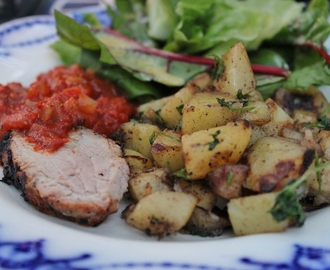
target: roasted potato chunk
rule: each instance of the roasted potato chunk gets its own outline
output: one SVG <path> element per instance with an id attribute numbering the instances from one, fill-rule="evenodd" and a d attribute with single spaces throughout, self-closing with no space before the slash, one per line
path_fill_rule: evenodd
<path id="1" fill-rule="evenodd" d="M 312 123 L 317 122 L 317 118 L 318 118 L 317 114 L 313 112 L 299 109 L 295 109 L 292 115 L 292 118 L 295 123 Z"/>
<path id="2" fill-rule="evenodd" d="M 256 84 L 256 80 L 254 74 L 252 70 L 250 61 L 245 48 L 242 42 L 238 42 L 233 46 L 223 55 L 222 59 L 225 66 L 225 70 L 220 79 L 214 81 L 213 83 L 218 90 L 222 92 L 228 92 L 233 96 L 237 96 L 238 90 L 242 90 L 242 94 L 246 95 L 250 93 L 255 90 Z"/>
<path id="3" fill-rule="evenodd" d="M 289 226 L 290 222 L 288 219 L 281 222 L 277 222 L 273 217 L 270 212 L 275 203 L 277 193 L 264 193 L 266 194 L 261 194 L 231 199 L 227 206 L 228 206 L 228 212 L 230 221 L 234 231 L 235 235 L 245 235 L 261 233 L 274 232 L 278 232 L 286 230 Z"/>
<path id="4" fill-rule="evenodd" d="M 195 85 L 199 87 L 199 89 L 203 89 L 208 87 L 208 86 L 212 84 L 212 79 L 209 73 L 205 72 L 204 72 L 197 75 L 188 82 L 188 84 L 190 84 Z"/>
<path id="5" fill-rule="evenodd" d="M 197 203 L 197 198 L 190 194 L 182 192 L 163 191 L 159 191 L 141 199 L 136 205 L 132 206 L 125 212 L 126 222 L 130 225 L 144 232 L 149 235 L 157 235 L 160 237 L 179 231 L 188 221 Z"/>
<path id="6" fill-rule="evenodd" d="M 294 128 L 294 123 L 292 118 L 279 106 L 273 100 L 269 98 L 265 102 L 269 109 L 270 114 L 271 118 L 269 122 L 263 125 L 262 124 L 262 129 L 270 136 L 277 136 L 281 135 L 281 132 L 284 127 Z"/>
<path id="7" fill-rule="evenodd" d="M 147 170 L 152 168 L 154 165 L 152 161 L 138 152 L 134 150 L 130 149 L 124 149 L 124 157 L 129 166 L 130 170 L 130 175 L 131 177 L 139 174 Z"/>
<path id="8" fill-rule="evenodd" d="M 166 181 L 166 174 L 164 168 L 156 168 L 140 174 L 130 179 L 128 183 L 128 189 L 132 197 L 135 201 L 139 201 L 144 197 L 151 194 L 161 190 L 173 190 L 173 189 L 170 183 Z"/>
<path id="9" fill-rule="evenodd" d="M 182 110 L 182 125 L 181 129 L 183 134 L 188 134 L 197 131 L 207 129 L 224 125 L 229 122 L 234 121 L 238 117 L 240 113 L 229 108 L 225 106 L 221 106 L 218 101 L 218 99 L 222 99 L 226 101 L 226 102 L 237 101 L 237 98 L 232 96 L 228 93 L 206 92 L 201 92 L 194 95 L 189 102 L 185 104 Z"/>
<path id="10" fill-rule="evenodd" d="M 252 124 L 257 126 L 261 126 L 266 124 L 271 121 L 271 115 L 268 107 L 266 103 L 262 101 L 256 100 L 257 101 L 253 101 L 249 102 L 249 106 L 255 107 L 251 110 L 242 111 L 238 118 L 240 119 L 244 119 L 248 121 Z"/>
<path id="11" fill-rule="evenodd" d="M 151 149 L 150 138 L 155 132 L 161 132 L 160 128 L 156 125 L 145 123 L 131 122 L 127 122 L 121 126 L 121 130 L 123 134 L 122 137 L 124 145 L 124 148 L 134 150 L 140 153 L 149 159 L 153 159 L 150 149 Z"/>
<path id="12" fill-rule="evenodd" d="M 193 95 L 199 91 L 199 87 L 197 85 L 193 84 L 187 84 L 186 86 L 181 89 L 171 97 L 161 109 L 159 113 L 159 115 L 168 128 L 179 128 L 181 125 L 182 114 L 181 112 L 183 105 L 189 101 L 193 96 Z"/>
<path id="13" fill-rule="evenodd" d="M 192 180 L 201 179 L 205 177 L 209 172 L 214 170 L 218 166 L 226 164 L 234 164 L 238 162 L 246 148 L 250 140 L 252 131 L 251 126 L 247 121 L 241 120 L 236 122 L 229 122 L 227 125 L 211 129 L 198 131 L 190 134 L 186 134 L 182 136 L 182 146 L 186 172 L 188 177 Z"/>
<path id="14" fill-rule="evenodd" d="M 247 164 L 251 167 L 246 182 L 246 186 L 247 188 L 257 192 L 264 192 L 277 191 L 283 188 L 290 180 L 298 178 L 302 173 L 308 169 L 314 159 L 315 151 L 308 149 L 295 141 L 280 137 L 263 137 L 255 142 L 255 143 L 249 150 L 247 154 Z"/>
<path id="15" fill-rule="evenodd" d="M 161 133 L 157 133 L 151 147 L 151 153 L 155 162 L 159 167 L 166 168 L 173 172 L 182 169 L 184 166 L 184 162 L 182 152 L 181 134 L 178 133 L 172 130 L 165 130 Z"/>
<path id="16" fill-rule="evenodd" d="M 137 111 L 142 119 L 147 119 L 150 121 L 156 122 L 158 118 L 158 116 L 157 114 L 160 110 L 171 98 L 169 95 L 168 97 L 166 97 L 150 101 L 139 106 L 138 105 Z"/>

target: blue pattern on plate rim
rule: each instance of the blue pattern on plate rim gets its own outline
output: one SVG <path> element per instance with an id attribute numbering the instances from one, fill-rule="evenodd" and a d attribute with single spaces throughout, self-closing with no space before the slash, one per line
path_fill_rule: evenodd
<path id="1" fill-rule="evenodd" d="M 88 252 L 68 257 L 54 258 L 49 254 L 46 253 L 45 248 L 46 240 L 42 239 L 30 241 L 5 241 L 0 239 L 0 269 L 7 269 L 35 270 L 48 269 L 82 270 L 113 269 L 129 269 L 146 268 L 151 269 L 155 268 L 160 269 L 186 269 L 215 270 L 239 270 L 253 267 L 253 269 L 266 270 L 330 270 L 330 249 L 310 247 L 302 245 L 295 245 L 289 261 L 285 262 L 277 262 L 265 261 L 254 258 L 250 258 L 246 257 L 238 259 L 242 267 L 239 268 L 227 267 L 219 265 L 214 265 L 182 263 L 176 263 L 168 261 L 160 262 L 127 262 L 121 263 L 112 262 L 101 264 L 86 266 L 81 266 L 81 264 L 86 262 L 93 257 L 93 254 Z"/>
<path id="2" fill-rule="evenodd" d="M 33 37 L 27 40 L 25 36 L 23 40 L 18 40 L 14 42 L 8 43 L 9 44 L 4 43 L 4 39 L 11 34 L 20 31 L 26 31 L 26 29 L 31 28 L 37 26 L 55 26 L 55 19 L 51 16 L 36 16 L 28 18 L 22 20 L 18 20 L 16 23 L 10 24 L 2 29 L 0 29 L 0 56 L 7 57 L 11 56 L 10 49 L 21 48 L 31 46 L 53 41 L 57 38 L 55 27 L 53 31 L 49 31 L 49 33 L 42 35 L 38 37 Z M 90 12 L 94 13 L 99 20 L 103 27 L 109 27 L 111 23 L 111 19 L 105 9 L 95 9 Z M 80 12 L 70 14 L 70 16 L 80 23 L 83 23 L 83 17 L 84 15 Z"/>
<path id="3" fill-rule="evenodd" d="M 19 39 L 13 42 L 7 43 L 4 42 L 5 38 L 20 31 L 25 31 L 30 28 L 38 26 L 53 27 L 55 26 L 55 20 L 50 16 L 36 16 L 18 21 L 12 24 L 6 24 L 0 31 L 0 56 L 10 56 L 10 50 L 40 44 L 51 40 L 55 40 L 57 36 L 55 30 L 48 32 L 50 33 L 43 34 L 37 37 L 31 37 L 31 39 L 27 39 L 25 35 L 22 40 Z"/>

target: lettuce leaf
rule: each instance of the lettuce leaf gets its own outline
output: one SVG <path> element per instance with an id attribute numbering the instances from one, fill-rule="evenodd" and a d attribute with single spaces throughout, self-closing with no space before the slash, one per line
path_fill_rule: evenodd
<path id="1" fill-rule="evenodd" d="M 282 0 L 273 1 L 255 0 L 236 1 L 228 0 L 199 0 L 192 3 L 188 0 L 180 0 L 176 7 L 176 14 L 180 19 L 172 37 L 165 46 L 165 49 L 194 54 L 198 54 L 202 53 L 208 55 L 216 54 L 221 55 L 228 50 L 230 46 L 238 41 L 243 41 L 247 50 L 253 50 L 258 48 L 262 42 L 273 37 L 302 13 L 303 5 L 294 1 Z M 150 20 L 149 24 L 154 24 Z"/>

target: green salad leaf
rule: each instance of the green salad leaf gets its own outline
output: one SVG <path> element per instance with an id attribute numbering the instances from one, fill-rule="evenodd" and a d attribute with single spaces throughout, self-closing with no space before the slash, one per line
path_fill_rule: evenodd
<path id="1" fill-rule="evenodd" d="M 80 24 L 71 18 L 57 11 L 55 13 L 57 32 L 61 40 L 57 42 L 52 46 L 61 56 L 64 63 L 69 64 L 78 63 L 86 68 L 92 68 L 99 74 L 109 78 L 117 84 L 119 84 L 130 98 L 135 98 L 146 95 L 155 97 L 159 97 L 159 86 L 151 85 L 142 82 L 155 82 L 172 87 L 184 85 L 186 81 L 198 73 L 208 70 L 212 67 L 209 62 L 201 64 L 204 58 L 192 57 L 186 58 L 185 56 L 147 47 L 124 36 L 110 29 L 95 29 Z M 86 55 L 89 56 L 87 62 Z"/>
<path id="2" fill-rule="evenodd" d="M 249 50 L 257 49 L 263 41 L 271 38 L 301 14 L 303 5 L 294 1 L 287 1 L 279 0 L 275 1 L 253 0 L 240 1 L 224 0 L 204 0 L 194 1 L 193 5 L 190 0 L 182 0 L 177 3 L 176 12 L 180 19 L 180 23 L 177 26 L 170 41 L 165 46 L 165 48 L 178 51 L 192 54 L 201 53 L 208 55 L 216 54 L 221 55 L 225 53 L 233 44 L 239 41 L 244 42 L 246 49 Z M 196 7 L 194 9 L 190 8 L 190 4 Z M 201 12 L 194 12 L 198 9 Z"/>
<path id="3" fill-rule="evenodd" d="M 242 40 L 247 50 L 257 79 L 257 88 L 265 96 L 270 96 L 279 87 L 283 86 L 289 89 L 305 90 L 314 85 L 330 85 L 329 73 L 330 57 L 322 45 L 330 33 L 330 25 L 328 21 L 328 0 L 312 0 L 308 6 L 293 0 L 241 0 L 130 0 L 124 1 L 116 0 L 114 7 L 108 5 L 107 10 L 112 19 L 112 29 L 102 29 L 96 18 L 89 14 L 84 15 L 86 24 L 79 24 L 69 17 L 57 11 L 55 13 L 57 31 L 61 40 L 51 46 L 59 53 L 65 64 L 81 63 L 82 56 L 86 51 L 96 52 L 90 54 L 95 58 L 89 63 L 84 60 L 84 67 L 98 66 L 98 73 L 106 73 L 104 69 L 115 70 L 122 75 L 119 81 L 132 80 L 138 82 L 146 87 L 148 95 L 157 96 L 160 88 L 166 85 L 168 92 L 183 85 L 196 74 L 213 69 L 217 60 L 235 43 Z M 122 83 L 123 90 L 134 98 L 145 96 L 146 92 L 130 83 Z"/>

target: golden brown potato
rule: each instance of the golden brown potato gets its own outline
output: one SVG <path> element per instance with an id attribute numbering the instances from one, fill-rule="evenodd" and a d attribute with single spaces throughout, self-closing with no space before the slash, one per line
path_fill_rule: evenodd
<path id="1" fill-rule="evenodd" d="M 173 189 L 172 187 L 166 180 L 165 170 L 162 168 L 156 168 L 140 174 L 130 179 L 128 183 L 128 190 L 134 200 L 137 201 L 141 200 L 144 197 L 151 194 L 161 190 L 168 190 L 168 191 Z"/>
<path id="2" fill-rule="evenodd" d="M 317 173 L 312 173 L 308 179 L 307 180 L 306 189 L 307 187 L 308 192 L 307 196 L 309 196 L 313 197 L 313 201 L 312 203 L 314 207 L 317 207 L 326 205 L 330 204 L 330 168 L 326 168 L 320 173 L 319 177 L 315 174 Z"/>
<path id="3" fill-rule="evenodd" d="M 269 109 L 270 114 L 271 116 L 271 120 L 267 123 L 262 126 L 262 129 L 270 136 L 276 136 L 280 135 L 283 128 L 285 127 L 294 128 L 294 123 L 292 118 L 279 106 L 273 100 L 269 98 L 265 102 Z"/>
<path id="4" fill-rule="evenodd" d="M 255 108 L 251 110 L 242 111 L 239 116 L 238 118 L 240 119 L 244 119 L 248 121 L 252 124 L 254 125 L 261 126 L 266 124 L 271 121 L 271 115 L 268 107 L 266 103 L 263 101 L 255 100 L 257 101 L 253 101 L 249 102 L 249 106 L 253 106 Z"/>
<path id="5" fill-rule="evenodd" d="M 324 205 L 330 203 L 330 167 L 326 167 L 318 176 L 314 173 L 311 174 L 307 181 L 308 196 L 314 197 L 313 206 L 319 206 Z M 317 146 L 321 147 L 321 151 L 318 151 L 324 162 L 328 162 L 330 159 L 330 130 L 320 130 L 314 134 L 318 143 Z M 312 132 L 309 130 L 305 130 L 304 135 L 306 136 L 306 132 Z"/>
<path id="6" fill-rule="evenodd" d="M 214 84 L 217 89 L 222 92 L 228 92 L 233 96 L 237 96 L 238 90 L 242 90 L 242 94 L 246 95 L 250 93 L 255 90 L 256 84 L 256 80 L 254 74 L 252 70 L 250 61 L 245 48 L 242 42 L 238 42 L 233 46 L 223 55 L 222 60 L 224 61 L 225 69 L 224 73 L 219 80 L 214 81 Z"/>
<path id="7" fill-rule="evenodd" d="M 182 152 L 181 134 L 178 133 L 172 130 L 165 130 L 161 133 L 155 134 L 155 138 L 153 143 L 151 147 L 151 153 L 155 162 L 158 166 L 164 168 L 168 168 L 170 171 L 174 172 L 183 168 L 184 166 L 184 162 Z"/>
<path id="8" fill-rule="evenodd" d="M 127 223 L 132 226 L 144 232 L 149 235 L 157 235 L 161 237 L 179 231 L 188 221 L 197 203 L 197 198 L 190 194 L 182 192 L 162 191 L 158 191 L 141 199 L 137 204 L 129 209 L 125 214 Z"/>
<path id="9" fill-rule="evenodd" d="M 188 84 L 194 84 L 200 88 L 198 89 L 203 89 L 207 87 L 212 84 L 212 79 L 209 73 L 205 72 L 204 72 L 197 75 L 188 82 Z"/>
<path id="10" fill-rule="evenodd" d="M 131 177 L 143 172 L 149 169 L 150 169 L 154 166 L 153 161 L 144 156 L 140 153 L 134 150 L 130 149 L 124 149 L 124 157 L 129 166 L 130 170 L 130 175 Z"/>
<path id="11" fill-rule="evenodd" d="M 250 141 L 247 147 L 247 149 L 248 149 L 259 139 L 263 137 L 266 137 L 267 135 L 267 133 L 263 130 L 261 126 L 252 125 L 252 132 Z"/>
<path id="12" fill-rule="evenodd" d="M 328 130 L 318 130 L 320 131 L 315 134 L 315 138 L 323 153 L 322 154 L 326 160 L 330 160 L 330 131 Z M 306 133 L 309 130 L 307 130 L 302 134 L 305 135 L 304 137 L 306 137 Z M 310 134 L 311 140 L 314 138 L 312 134 Z"/>
<path id="13" fill-rule="evenodd" d="M 158 126 L 151 124 L 145 123 L 131 122 L 127 122 L 121 126 L 121 130 L 123 135 L 122 137 L 124 145 L 124 148 L 134 150 L 140 153 L 146 157 L 152 160 L 152 156 L 150 150 L 151 149 L 150 138 L 155 132 L 161 132 Z"/>
<path id="14" fill-rule="evenodd" d="M 227 102 L 231 102 L 236 101 L 241 106 L 243 105 L 239 103 L 236 97 L 231 96 L 229 93 L 209 92 L 199 92 L 193 96 L 189 102 L 184 105 L 182 112 L 182 125 L 181 129 L 183 134 L 188 134 L 197 131 L 207 129 L 224 125 L 230 122 L 235 120 L 239 116 L 240 112 L 232 110 L 225 106 L 219 105 L 218 99 L 222 99 Z"/>
<path id="15" fill-rule="evenodd" d="M 299 90 L 290 89 L 290 90 L 283 88 L 278 89 L 275 94 L 274 99 L 277 104 L 285 111 L 290 115 L 296 110 L 305 110 L 309 112 L 315 113 L 317 115 L 323 113 L 327 106 L 328 102 L 325 97 L 323 93 L 317 87 L 312 86 L 308 89 L 303 91 Z M 328 113 L 328 118 L 330 115 Z"/>
<path id="16" fill-rule="evenodd" d="M 156 122 L 158 117 L 157 113 L 171 98 L 169 95 L 168 97 L 166 97 L 150 101 L 139 106 L 138 105 L 137 111 L 142 119 L 148 119 L 154 122 Z"/>
<path id="17" fill-rule="evenodd" d="M 285 137 L 284 138 L 293 140 L 297 142 L 301 142 L 303 138 L 303 136 L 301 132 L 300 131 L 285 127 L 282 129 L 281 136 L 281 137 Z"/>
<path id="18" fill-rule="evenodd" d="M 309 111 L 300 109 L 295 109 L 292 115 L 292 118 L 295 123 L 312 123 L 317 122 L 318 115 L 316 113 Z"/>
<path id="19" fill-rule="evenodd" d="M 246 148 L 250 140 L 252 131 L 251 126 L 247 121 L 242 120 L 235 122 L 229 122 L 227 125 L 211 129 L 198 131 L 190 134 L 186 134 L 182 136 L 182 144 L 183 154 L 187 176 L 192 180 L 202 179 L 211 171 L 212 171 L 217 167 L 224 164 L 234 164 L 238 162 Z"/>
<path id="20" fill-rule="evenodd" d="M 264 101 L 264 99 L 261 93 L 262 92 L 256 91 L 258 90 L 254 90 L 252 91 L 246 96 L 249 100 L 254 101 Z"/>
<path id="21" fill-rule="evenodd" d="M 231 201 L 228 204 L 228 212 L 230 221 L 234 231 L 235 235 L 245 235 L 261 233 L 274 232 L 278 232 L 286 230 L 290 224 L 290 220 L 285 220 L 281 222 L 278 222 L 274 219 L 269 211 L 271 210 L 275 203 L 277 193 L 264 193 L 266 194 L 261 194 L 238 198 L 229 200 Z"/>
<path id="22" fill-rule="evenodd" d="M 194 195 L 198 200 L 196 205 L 200 207 L 207 210 L 211 210 L 216 204 L 217 200 L 217 196 L 213 193 L 211 189 L 205 185 L 205 183 L 197 181 L 189 181 L 182 179 L 177 179 L 176 184 L 175 182 L 174 189 L 177 191 L 185 192 Z"/>
<path id="23" fill-rule="evenodd" d="M 171 97 L 160 110 L 159 115 L 168 128 L 180 128 L 181 124 L 182 115 L 182 111 L 183 105 L 189 101 L 192 97 L 193 95 L 199 91 L 199 87 L 197 85 L 193 84 L 187 84 L 186 86 L 182 88 L 172 96 Z"/>
<path id="24" fill-rule="evenodd" d="M 312 163 L 315 154 L 314 151 L 310 151 L 295 141 L 280 137 L 263 137 L 255 142 L 255 143 L 249 150 L 247 154 L 247 164 L 251 167 L 246 182 L 246 186 L 247 188 L 257 192 L 264 192 L 277 191 L 283 188 L 287 183 L 293 179 L 297 179 L 308 167 Z"/>

